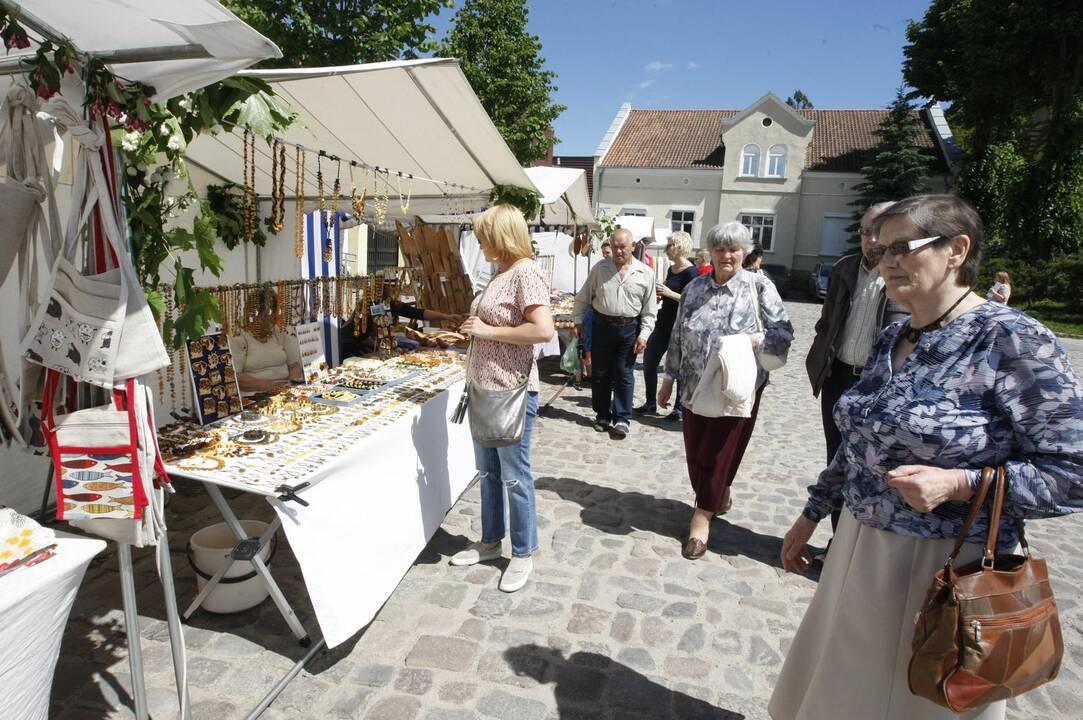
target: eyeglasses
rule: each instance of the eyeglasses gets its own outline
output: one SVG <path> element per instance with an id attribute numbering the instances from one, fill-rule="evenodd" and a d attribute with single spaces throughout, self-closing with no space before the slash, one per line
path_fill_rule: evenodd
<path id="1" fill-rule="evenodd" d="M 947 239 L 947 236 L 941 235 L 911 240 L 899 240 L 887 245 L 880 245 L 871 247 L 866 254 L 867 259 L 873 264 L 877 264 L 881 261 L 885 254 L 889 253 L 895 257 L 906 255 L 921 248 L 936 242 Z"/>

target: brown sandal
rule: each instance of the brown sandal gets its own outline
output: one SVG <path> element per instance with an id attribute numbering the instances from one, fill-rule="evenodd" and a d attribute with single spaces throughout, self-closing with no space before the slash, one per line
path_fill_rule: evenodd
<path id="1" fill-rule="evenodd" d="M 697 538 L 690 537 L 687 541 L 682 549 L 682 556 L 687 559 L 694 560 L 700 559 L 706 552 L 707 548 L 707 544 Z"/>

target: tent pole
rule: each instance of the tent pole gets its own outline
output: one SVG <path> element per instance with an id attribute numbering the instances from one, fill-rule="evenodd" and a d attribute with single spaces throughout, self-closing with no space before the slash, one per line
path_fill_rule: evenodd
<path id="1" fill-rule="evenodd" d="M 201 45 L 178 45 L 174 46 L 133 48 L 120 50 L 97 51 L 84 54 L 90 57 L 112 64 L 132 63 L 184 59 L 207 58 L 213 56 Z M 23 61 L 29 59 L 29 55 L 0 58 L 0 75 L 18 74 L 27 71 L 28 67 Z M 4 0 L 0 0 L 1 4 L 7 4 Z"/>

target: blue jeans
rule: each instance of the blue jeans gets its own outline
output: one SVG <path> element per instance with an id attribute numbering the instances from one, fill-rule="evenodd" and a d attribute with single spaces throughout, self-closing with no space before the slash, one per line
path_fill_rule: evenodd
<path id="1" fill-rule="evenodd" d="M 538 392 L 529 392 L 528 396 L 525 428 L 520 443 L 498 448 L 484 448 L 474 443 L 475 461 L 479 476 L 481 499 L 482 542 L 488 544 L 499 542 L 505 535 L 504 495 L 507 490 L 511 530 L 512 555 L 516 557 L 529 557 L 539 549 L 536 513 L 535 493 L 530 461 L 530 443 L 532 427 L 538 410 Z"/>

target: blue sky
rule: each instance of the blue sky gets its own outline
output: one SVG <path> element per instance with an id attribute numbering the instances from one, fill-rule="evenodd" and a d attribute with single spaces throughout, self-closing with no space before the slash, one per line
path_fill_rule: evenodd
<path id="1" fill-rule="evenodd" d="M 557 72 L 557 100 L 569 107 L 554 124 L 560 142 L 555 154 L 592 155 L 622 102 L 630 102 L 634 108 L 744 108 L 770 90 L 784 99 L 800 87 L 818 108 L 871 108 L 887 106 L 901 80 L 902 49 L 908 20 L 921 18 L 929 4 L 928 0 L 769 0 L 735 2 L 731 0 L 531 0 L 529 29 L 541 39 L 548 68 Z M 437 18 L 438 33 L 444 33 L 454 11 L 448 9 Z"/>

